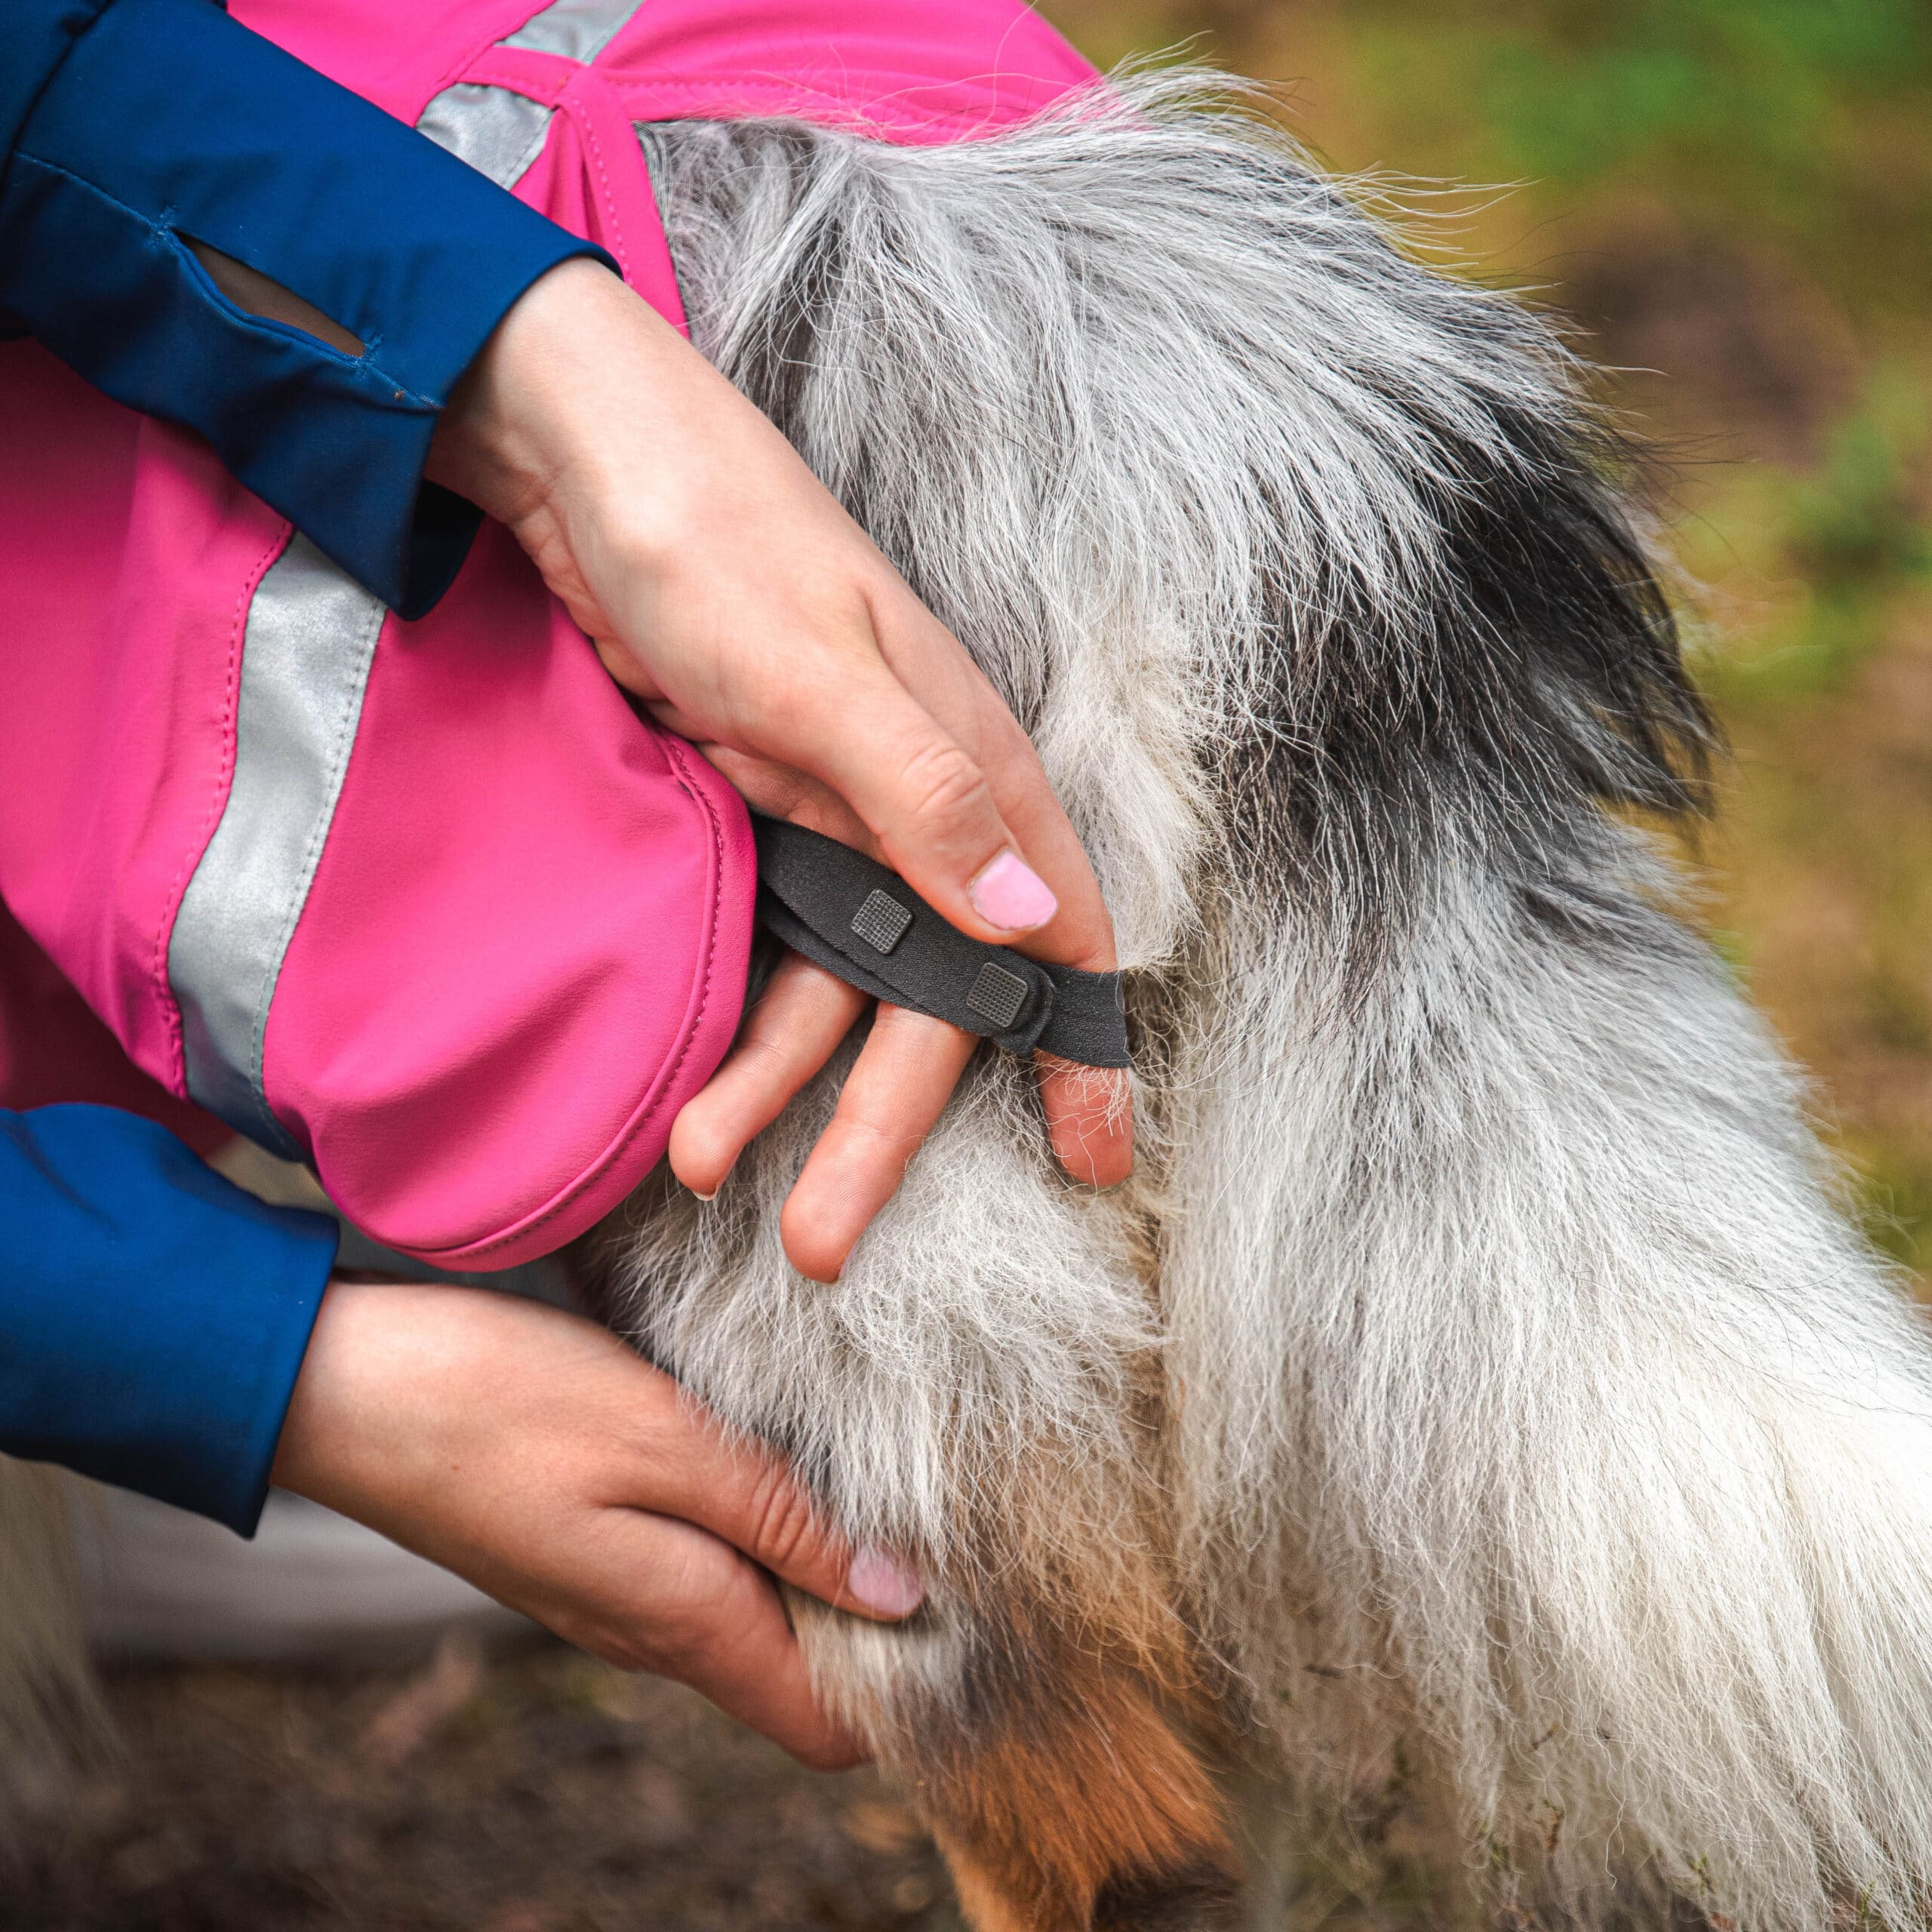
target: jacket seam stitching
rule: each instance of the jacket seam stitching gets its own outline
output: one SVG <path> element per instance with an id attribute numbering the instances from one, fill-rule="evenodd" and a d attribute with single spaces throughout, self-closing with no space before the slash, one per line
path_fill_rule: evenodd
<path id="1" fill-rule="evenodd" d="M 371 358 L 384 338 L 378 334 L 368 337 L 363 355 L 349 358 L 307 331 L 249 313 L 224 296 L 179 239 L 179 230 L 166 221 L 146 214 L 66 166 L 23 149 L 16 150 L 14 158 L 69 180 L 82 190 L 128 216 L 167 251 L 200 300 L 233 327 L 308 351 L 335 367 L 351 371 L 366 370 L 394 394 L 421 410 L 438 411 L 441 406 L 433 399 L 413 390 Z"/>

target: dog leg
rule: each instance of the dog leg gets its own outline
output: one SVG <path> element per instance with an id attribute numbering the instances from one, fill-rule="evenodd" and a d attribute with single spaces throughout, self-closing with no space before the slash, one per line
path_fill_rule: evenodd
<path id="1" fill-rule="evenodd" d="M 910 1791 L 945 1854 L 974 1932 L 1217 1932 L 1238 1924 L 1241 1872 L 1220 1798 L 1187 1720 L 1207 1715 L 1171 1681 L 1186 1670 L 1185 1659 L 1130 1657 L 1103 1631 L 1069 1632 L 1007 1604 L 978 1616 L 930 1608 L 923 1614 L 938 1630 L 882 1632 L 794 1596 L 794 1614 L 823 1697 L 873 1738 L 883 1763 Z"/>

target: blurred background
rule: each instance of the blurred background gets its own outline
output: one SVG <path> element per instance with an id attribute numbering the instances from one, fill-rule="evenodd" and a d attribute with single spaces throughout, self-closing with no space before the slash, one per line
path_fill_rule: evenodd
<path id="1" fill-rule="evenodd" d="M 1734 747 L 1718 826 L 1701 843 L 1708 924 L 1786 1041 L 1817 1075 L 1818 1112 L 1847 1156 L 1876 1237 L 1922 1276 L 1932 1263 L 1932 8 L 1922 0 L 1053 0 L 1045 10 L 1099 63 L 1177 48 L 1276 85 L 1277 112 L 1327 166 L 1506 191 L 1428 196 L 1437 245 L 1467 273 L 1533 292 L 1605 371 L 1604 395 L 1671 460 L 1656 509 L 1693 586 L 1695 666 Z"/>
<path id="2" fill-rule="evenodd" d="M 1044 10 L 1098 63 L 1192 54 L 1269 83 L 1275 112 L 1329 167 L 1431 182 L 1432 248 L 1467 274 L 1533 291 L 1606 370 L 1604 395 L 1670 457 L 1653 506 L 1692 588 L 1696 669 L 1733 742 L 1718 823 L 1700 840 L 1700 915 L 1789 1045 L 1817 1076 L 1816 1104 L 1879 1239 L 1922 1278 L 1932 1265 L 1932 6 L 1905 0 L 1051 0 Z M 815 1780 L 679 1691 L 620 1675 L 534 1636 L 494 1645 L 466 1629 L 429 1656 L 301 1672 L 235 1665 L 122 1669 L 109 1684 L 122 1742 L 51 1820 L 27 1871 L 0 1894 L 3 1932 L 246 1932 L 322 1927 L 489 1932 L 698 1932 L 698 1928 L 954 1928 L 958 1923 L 932 1851 L 907 1814 L 868 1777 Z M 1306 1858 L 1298 1927 L 1434 1927 L 1452 1916 L 1441 1875 L 1459 1850 L 1413 1835 L 1399 1790 Z"/>

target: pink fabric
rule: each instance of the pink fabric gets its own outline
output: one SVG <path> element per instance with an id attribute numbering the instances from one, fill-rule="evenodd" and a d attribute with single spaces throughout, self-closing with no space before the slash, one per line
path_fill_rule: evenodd
<path id="1" fill-rule="evenodd" d="M 493 525 L 451 593 L 420 623 L 387 625 L 335 820 L 270 1014 L 265 1051 L 269 1097 L 280 1119 L 308 1123 L 318 1174 L 352 1219 L 394 1247 L 450 1265 L 499 1266 L 553 1248 L 614 1207 L 664 1152 L 672 1116 L 715 1068 L 734 1032 L 746 982 L 755 863 L 744 808 L 731 789 L 690 746 L 636 720 L 585 638 L 544 590 L 512 538 Z"/>
<path id="2" fill-rule="evenodd" d="M 0 904 L 0 1091 L 8 1106 L 23 1109 L 52 1103 L 82 1102 L 119 1108 L 155 1119 L 205 1156 L 232 1137 L 226 1124 L 174 1095 L 135 1068 L 115 1035 L 89 1008 L 71 983 Z"/>
<path id="3" fill-rule="evenodd" d="M 510 537 L 492 527 L 444 601 L 420 623 L 385 623 L 329 837 L 278 980 L 263 1052 L 267 1098 L 346 1214 L 388 1244 L 449 1266 L 506 1266 L 560 1244 L 616 1204 L 663 1154 L 672 1116 L 720 1060 L 735 1029 L 749 954 L 755 858 L 742 803 L 693 750 L 638 719 Z M 232 768 L 242 630 L 254 589 L 290 533 L 195 441 L 109 403 L 32 344 L 0 351 L 0 602 L 14 647 L 0 732 L 0 898 L 35 945 L 0 949 L 0 1102 L 111 1098 L 213 1143 L 207 1119 L 156 1095 L 186 1096 L 180 1016 L 168 978 L 168 944 L 183 893 L 221 814 Z M 106 1073 L 91 1008 L 132 1059 L 124 1079 Z M 69 1004 L 43 970 L 43 953 L 87 1001 Z"/>
<path id="4" fill-rule="evenodd" d="M 749 956 L 755 860 L 743 804 L 694 751 L 635 717 L 511 539 L 492 528 L 429 617 L 383 625 L 340 801 L 269 1012 L 263 1060 L 268 1100 L 346 1213 L 381 1241 L 443 1264 L 506 1266 L 561 1245 L 615 1204 L 663 1155 L 672 1117 L 721 1058 L 737 1026 Z M 234 765 L 237 691 L 249 599 L 291 534 L 193 438 L 120 409 L 29 343 L 0 349 L 0 589 L 11 688 L 0 718 L 0 1103 L 112 1097 L 214 1137 L 186 1104 L 181 1020 L 168 978 L 168 946 L 183 894 L 223 811 Z M 684 315 L 632 122 L 787 114 L 907 143 L 968 139 L 1019 121 L 1095 76 L 1055 33 L 1014 0 L 648 0 L 592 66 L 497 44 L 539 9 L 518 0 L 235 0 L 241 20 L 408 122 L 457 81 L 509 86 L 558 109 L 544 151 L 518 186 L 526 201 L 610 250 L 638 291 L 681 328 Z"/>
<path id="5" fill-rule="evenodd" d="M 180 896 L 222 811 L 231 767 L 242 624 L 255 583 L 288 540 L 288 526 L 231 478 L 200 440 L 110 403 L 36 345 L 19 342 L 0 350 L 0 626 L 6 637 L 6 696 L 0 718 L 0 898 L 74 983 L 143 1071 L 177 1095 L 184 1093 L 180 1015 L 165 977 L 167 945 Z"/>
<path id="6" fill-rule="evenodd" d="M 969 138 L 1013 125 L 1097 79 L 1096 71 L 1032 9 L 1013 0 L 646 0 L 594 65 L 635 120 L 786 115 L 858 128 L 900 143 L 933 143 Z M 506 78 L 512 63 L 549 59 L 496 46 L 541 8 L 531 0 L 414 0 L 404 9 L 387 0 L 235 0 L 230 9 L 243 22 L 412 123 L 434 94 L 459 81 Z"/>

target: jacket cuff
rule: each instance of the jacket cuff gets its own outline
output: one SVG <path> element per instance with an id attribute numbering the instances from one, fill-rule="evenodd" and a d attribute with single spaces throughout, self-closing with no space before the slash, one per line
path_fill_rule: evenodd
<path id="1" fill-rule="evenodd" d="M 0 1115 L 0 1451 L 48 1462 L 208 1516 L 248 1537 L 258 1521 L 283 1421 L 337 1251 L 337 1226 L 330 1217 L 266 1205 L 226 1182 L 160 1127 L 133 1115 L 91 1106 L 60 1106 Z"/>
<path id="2" fill-rule="evenodd" d="M 567 258 L 605 254 L 542 217 L 429 140 L 227 17 L 208 0 L 115 0 L 77 38 L 28 114 L 0 192 L 0 308 L 110 396 L 205 435 L 232 472 L 352 576 L 407 618 L 429 608 L 460 568 L 481 513 L 422 477 L 438 414 L 457 381 L 505 313 L 534 281 Z M 204 242 L 287 287 L 362 340 L 362 355 L 348 355 L 298 329 L 242 312 L 217 290 L 186 244 Z"/>

